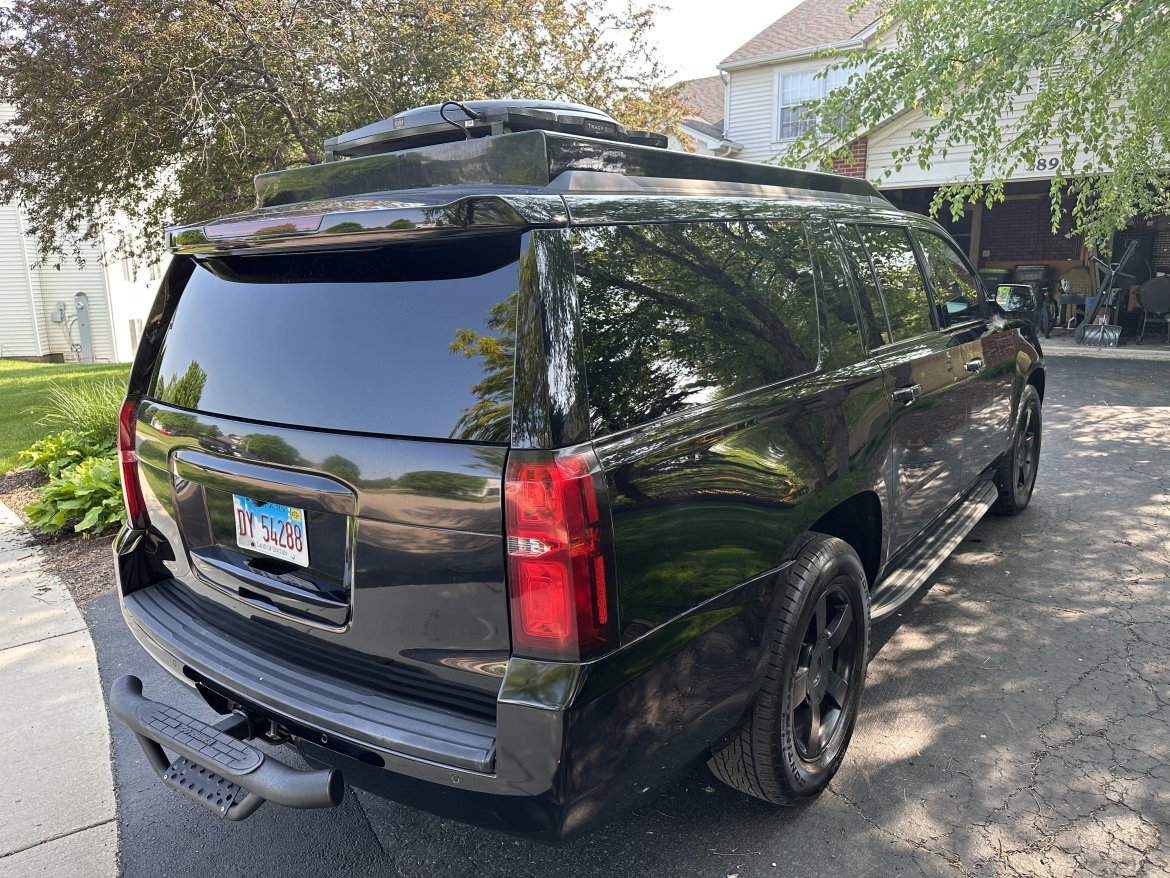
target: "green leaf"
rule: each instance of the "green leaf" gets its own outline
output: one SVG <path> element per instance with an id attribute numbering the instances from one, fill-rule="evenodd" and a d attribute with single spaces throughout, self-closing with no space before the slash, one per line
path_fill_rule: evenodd
<path id="1" fill-rule="evenodd" d="M 101 507 L 92 507 L 82 520 L 75 526 L 75 530 L 80 531 L 86 530 L 97 524 L 101 515 Z"/>
<path id="2" fill-rule="evenodd" d="M 1170 67 L 1170 3 L 1145 0 L 1124 3 L 1050 2 L 989 3 L 984 0 L 889 0 L 880 4 L 882 21 L 869 47 L 833 65 L 867 63 L 868 73 L 806 106 L 806 112 L 835 120 L 832 137 L 813 127 L 790 146 L 787 155 L 807 155 L 811 167 L 852 138 L 868 134 L 900 139 L 884 166 L 870 167 L 870 176 L 880 178 L 911 162 L 925 169 L 940 157 L 961 153 L 967 160 L 966 178 L 943 188 L 932 209 L 958 211 L 963 204 L 977 202 L 983 185 L 996 192 L 987 202 L 1002 200 L 1002 184 L 1033 166 L 1053 179 L 1050 228 L 1083 237 L 1089 245 L 1109 245 L 1114 230 L 1126 227 L 1133 219 L 1170 213 L 1170 88 L 1166 88 L 1166 72 Z M 1038 167 L 1038 159 L 1059 155 L 1058 169 Z"/>
<path id="3" fill-rule="evenodd" d="M 498 97 L 521 91 L 597 105 L 612 112 L 627 127 L 673 131 L 683 109 L 650 42 L 655 8 L 646 0 L 636 7 L 596 0 L 484 0 L 447 4 L 426 0 L 360 3 L 302 3 L 274 0 L 163 4 L 147 15 L 140 0 L 56 2 L 14 0 L 4 6 L 3 80 L 17 121 L 7 132 L 0 164 L 0 189 L 6 200 L 19 199 L 28 212 L 28 230 L 46 256 L 68 253 L 83 240 L 99 240 L 110 203 L 135 227 L 111 258 L 155 258 L 161 243 L 154 230 L 181 218 L 206 217 L 251 206 L 254 174 L 322 160 L 324 138 L 412 107 L 448 99 Z M 65 142 L 85 144 L 85 150 L 60 147 Z"/>

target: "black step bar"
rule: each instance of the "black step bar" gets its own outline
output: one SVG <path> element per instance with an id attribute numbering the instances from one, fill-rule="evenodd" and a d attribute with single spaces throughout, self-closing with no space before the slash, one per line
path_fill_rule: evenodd
<path id="1" fill-rule="evenodd" d="M 134 733 L 153 769 L 167 786 L 225 819 L 236 821 L 246 818 L 266 801 L 297 808 L 322 808 L 340 805 L 344 794 L 344 780 L 336 769 L 302 770 L 292 768 L 225 732 L 240 725 L 237 717 L 229 717 L 217 726 L 203 723 L 169 706 L 144 697 L 141 679 L 127 674 L 116 679 L 110 690 L 109 704 L 112 713 Z M 162 747 L 179 754 L 172 764 Z"/>

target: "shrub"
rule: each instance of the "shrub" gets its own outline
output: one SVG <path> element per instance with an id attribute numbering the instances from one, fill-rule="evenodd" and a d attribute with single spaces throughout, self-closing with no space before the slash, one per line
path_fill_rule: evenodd
<path id="1" fill-rule="evenodd" d="M 24 508 L 32 526 L 47 533 L 57 532 L 71 523 L 75 531 L 99 533 L 108 528 L 121 524 L 125 518 L 118 463 L 114 456 L 87 458 L 66 471 L 39 490 L 39 499 Z"/>
<path id="2" fill-rule="evenodd" d="M 27 468 L 39 470 L 51 478 L 55 478 L 87 458 L 94 457 L 108 457 L 115 451 L 114 443 L 100 441 L 90 434 L 74 430 L 65 430 L 40 439 L 26 450 L 18 452 L 18 460 Z"/>
<path id="3" fill-rule="evenodd" d="M 119 410 L 126 393 L 126 386 L 123 378 L 114 377 L 102 380 L 67 384 L 55 383 L 46 391 L 47 412 L 37 423 L 42 426 L 56 427 L 88 434 L 98 443 L 113 446 L 117 440 Z"/>

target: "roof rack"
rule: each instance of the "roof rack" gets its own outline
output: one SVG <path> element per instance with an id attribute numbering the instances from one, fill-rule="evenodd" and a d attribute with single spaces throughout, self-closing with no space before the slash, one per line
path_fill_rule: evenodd
<path id="1" fill-rule="evenodd" d="M 386 119 L 325 140 L 326 161 L 360 157 L 443 143 L 531 130 L 543 130 L 663 148 L 669 143 L 664 135 L 626 129 L 608 114 L 598 109 L 575 103 L 536 100 L 518 101 L 496 100 L 480 100 L 463 102 L 451 101 L 407 110 Z"/>
<path id="2" fill-rule="evenodd" d="M 259 175 L 255 179 L 258 208 L 372 193 L 424 189 L 439 186 L 510 186 L 553 192 L 550 186 L 560 175 L 574 171 L 600 172 L 629 177 L 772 186 L 845 197 L 872 199 L 887 203 L 878 191 L 866 180 L 702 155 L 536 129 L 433 144 Z"/>

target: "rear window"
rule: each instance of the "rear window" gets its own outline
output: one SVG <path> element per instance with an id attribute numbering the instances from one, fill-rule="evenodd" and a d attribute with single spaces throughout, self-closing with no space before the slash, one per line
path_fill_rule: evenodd
<path id="1" fill-rule="evenodd" d="M 510 433 L 515 318 L 518 283 L 519 236 L 502 236 L 433 244 L 396 245 L 368 251 L 226 257 L 200 261 L 181 296 L 159 358 L 149 393 L 154 399 L 189 409 L 271 423 L 353 432 L 507 442 Z"/>

